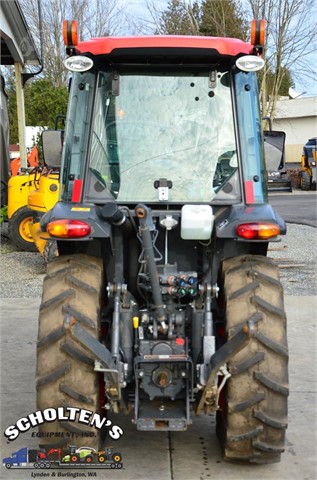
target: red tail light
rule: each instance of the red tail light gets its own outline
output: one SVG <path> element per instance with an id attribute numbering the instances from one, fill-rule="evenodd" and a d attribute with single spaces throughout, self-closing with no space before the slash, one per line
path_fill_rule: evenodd
<path id="1" fill-rule="evenodd" d="M 77 220 L 71 220 L 65 219 L 63 220 L 58 220 L 48 223 L 46 229 L 48 233 L 52 236 L 62 238 L 78 238 L 86 236 L 90 234 L 91 230 L 91 226 L 83 221 Z"/>
<path id="2" fill-rule="evenodd" d="M 280 227 L 273 223 L 266 223 L 255 222 L 251 223 L 247 223 L 241 224 L 236 227 L 236 232 L 238 236 L 245 239 L 254 240 L 263 240 L 275 237 L 280 234 Z"/>

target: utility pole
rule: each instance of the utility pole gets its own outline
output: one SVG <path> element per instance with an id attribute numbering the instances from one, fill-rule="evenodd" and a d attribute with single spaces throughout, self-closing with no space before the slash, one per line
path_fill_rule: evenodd
<path id="1" fill-rule="evenodd" d="M 26 130 L 25 119 L 24 91 L 22 84 L 22 64 L 15 62 L 14 66 L 15 68 L 16 95 L 17 106 L 18 128 L 18 132 L 19 140 L 21 168 L 27 168 L 27 160 L 26 143 L 25 134 Z"/>

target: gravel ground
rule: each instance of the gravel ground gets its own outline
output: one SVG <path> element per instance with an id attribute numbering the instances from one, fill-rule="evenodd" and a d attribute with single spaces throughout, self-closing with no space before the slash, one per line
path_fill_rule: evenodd
<path id="1" fill-rule="evenodd" d="M 317 289 L 317 229 L 306 225 L 287 224 L 287 235 L 282 237 L 282 241 L 278 243 L 270 243 L 268 256 L 274 259 L 280 267 L 280 272 L 285 294 L 295 296 L 316 295 Z M 1 263 L 0 298 L 33 298 L 41 296 L 42 284 L 46 269 L 46 265 L 40 254 L 18 251 L 8 238 L 7 224 L 1 224 L 1 243 L 0 247 Z"/>
<path id="2" fill-rule="evenodd" d="M 0 224 L 1 228 L 0 261 L 1 259 L 0 268 L 1 273 L 0 282 L 0 298 L 30 298 L 41 297 L 42 291 L 42 284 L 46 269 L 46 264 L 43 258 L 39 253 L 35 253 L 19 251 L 17 247 L 9 240 L 8 236 L 7 223 Z"/>
<path id="3" fill-rule="evenodd" d="M 317 229 L 312 226 L 293 224 L 287 223 L 287 235 L 281 237 L 281 242 L 277 243 L 270 242 L 268 256 L 274 259 L 280 268 L 280 276 L 284 289 L 285 295 L 298 296 L 310 295 L 315 296 L 317 292 Z"/>

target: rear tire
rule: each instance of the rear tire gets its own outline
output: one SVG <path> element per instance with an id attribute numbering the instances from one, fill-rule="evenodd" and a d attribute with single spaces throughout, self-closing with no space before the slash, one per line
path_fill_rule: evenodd
<path id="1" fill-rule="evenodd" d="M 307 171 L 302 171 L 301 174 L 302 180 L 301 182 L 302 190 L 307 191 L 311 189 L 311 177 Z"/>
<path id="2" fill-rule="evenodd" d="M 26 206 L 25 206 L 18 209 L 12 216 L 9 220 L 8 227 L 8 231 L 10 239 L 16 246 L 22 250 L 32 252 L 37 252 L 37 248 L 31 235 L 29 226 L 32 224 L 35 217 L 35 212 L 30 209 Z"/>
<path id="3" fill-rule="evenodd" d="M 283 290 L 280 282 L 278 269 L 271 260 L 265 257 L 247 255 L 227 259 L 223 265 L 224 289 L 226 304 L 226 329 L 228 340 L 242 328 L 246 321 L 253 320 L 256 333 L 245 347 L 232 357 L 227 366 L 231 376 L 226 385 L 222 411 L 217 411 L 217 433 L 223 448 L 225 460 L 252 463 L 272 463 L 280 461 L 280 456 L 284 449 L 287 424 L 288 368 L 288 356 L 286 330 L 286 318 L 283 301 Z"/>
<path id="4" fill-rule="evenodd" d="M 47 240 L 43 252 L 43 256 L 46 263 L 50 262 L 53 259 L 59 255 L 57 243 L 55 240 Z"/>
<path id="5" fill-rule="evenodd" d="M 37 349 L 37 409 L 42 410 L 64 406 L 81 408 L 99 413 L 99 386 L 98 375 L 94 370 L 94 360 L 91 354 L 78 343 L 72 339 L 64 327 L 64 317 L 69 316 L 75 320 L 92 335 L 99 339 L 99 315 L 101 296 L 103 292 L 103 264 L 101 259 L 86 255 L 76 254 L 57 257 L 48 264 L 43 286 L 42 302 L 40 306 L 39 325 Z M 53 448 L 63 446 L 71 441 L 76 447 L 87 446 L 99 447 L 99 430 L 74 422 L 67 421 L 61 422 L 56 421 L 50 423 L 46 422 L 39 426 L 40 446 L 44 448 Z M 54 432 L 55 436 L 45 436 L 49 432 Z"/>

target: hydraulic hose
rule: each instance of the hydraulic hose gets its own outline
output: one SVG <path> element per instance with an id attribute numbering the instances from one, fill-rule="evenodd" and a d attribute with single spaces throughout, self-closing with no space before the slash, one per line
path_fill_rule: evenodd
<path id="1" fill-rule="evenodd" d="M 157 317 L 162 327 L 164 332 L 167 331 L 166 314 L 163 304 L 162 296 L 159 282 L 159 278 L 156 266 L 154 251 L 150 228 L 149 227 L 149 220 L 151 220 L 151 210 L 143 204 L 136 205 L 135 211 L 140 223 L 140 232 L 143 242 L 144 256 L 147 264 L 152 292 L 154 307 L 157 313 Z"/>

